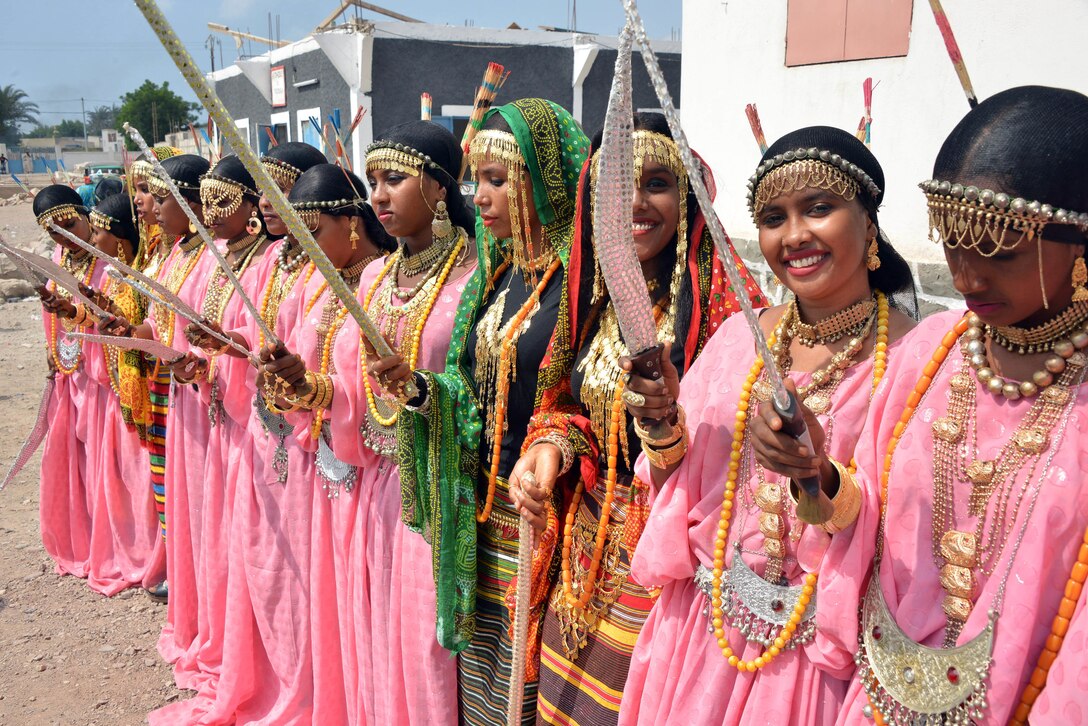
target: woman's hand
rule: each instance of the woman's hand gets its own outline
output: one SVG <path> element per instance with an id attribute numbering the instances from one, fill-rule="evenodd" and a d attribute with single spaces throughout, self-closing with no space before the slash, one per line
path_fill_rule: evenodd
<path id="1" fill-rule="evenodd" d="M 49 291 L 44 287 L 40 287 L 37 291 L 42 302 L 43 307 L 47 312 L 55 315 L 60 318 L 73 319 L 76 315 L 76 307 L 69 301 Z"/>
<path id="2" fill-rule="evenodd" d="M 367 372 L 376 380 L 383 391 L 399 400 L 403 399 L 404 389 L 408 382 L 412 377 L 413 371 L 401 355 L 395 353 L 385 357 L 379 357 L 369 341 L 364 336 L 362 340 L 367 356 Z"/>
<path id="3" fill-rule="evenodd" d="M 100 334 L 118 337 L 133 337 L 134 327 L 123 317 L 116 316 L 100 320 L 97 325 L 97 329 Z"/>
<path id="4" fill-rule="evenodd" d="M 194 323 L 190 322 L 184 330 L 185 337 L 190 344 L 205 351 L 208 355 L 213 355 L 221 353 L 224 347 L 224 343 L 199 326 Z M 222 328 L 217 322 L 210 321 L 203 321 L 205 326 L 209 329 L 221 335 L 225 335 Z"/>
<path id="5" fill-rule="evenodd" d="M 192 382 L 207 372 L 208 366 L 208 362 L 191 351 L 186 353 L 176 360 L 166 364 L 176 380 L 180 383 L 187 384 Z"/>
<path id="6" fill-rule="evenodd" d="M 288 351 L 281 341 L 274 346 L 268 344 L 259 352 L 259 357 L 263 364 L 262 370 L 267 378 L 280 382 L 282 387 L 278 392 L 281 395 L 302 398 L 310 393 L 310 386 L 306 378 L 307 369 L 301 357 Z"/>
<path id="7" fill-rule="evenodd" d="M 620 366 L 628 375 L 626 387 L 623 396 L 628 413 L 637 421 L 659 421 L 671 418 L 675 411 L 676 401 L 679 394 L 679 373 L 670 360 L 671 344 L 667 344 L 662 350 L 660 365 L 662 376 L 658 381 L 645 378 L 635 372 L 631 359 L 622 355 L 619 360 Z"/>
<path id="8" fill-rule="evenodd" d="M 546 440 L 532 445 L 516 463 L 509 478 L 510 485 L 509 490 L 512 501 L 524 520 L 530 524 L 538 536 L 545 530 L 547 522 L 547 509 L 562 466 L 562 453 L 558 447 Z"/>
<path id="9" fill-rule="evenodd" d="M 820 478 L 822 484 L 831 481 L 835 478 L 834 468 L 829 459 L 823 452 L 825 441 L 825 433 L 815 414 L 802 403 L 798 401 L 798 407 L 801 412 L 812 442 L 812 451 L 791 435 L 783 431 L 783 421 L 770 402 L 759 406 L 758 415 L 749 418 L 748 425 L 750 429 L 753 452 L 759 465 L 770 471 L 795 480 L 816 476 Z M 785 384 L 790 393 L 796 397 L 796 386 L 792 380 L 786 379 Z"/>
<path id="10" fill-rule="evenodd" d="M 96 291 L 87 285 L 80 283 L 79 286 L 80 293 L 89 300 L 93 302 L 95 306 L 114 315 L 120 315 L 121 311 L 116 306 L 111 298 L 101 291 Z"/>

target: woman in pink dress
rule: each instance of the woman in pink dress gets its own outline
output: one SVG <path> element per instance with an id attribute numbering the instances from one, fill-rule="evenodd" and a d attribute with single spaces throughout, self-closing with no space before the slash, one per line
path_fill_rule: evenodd
<path id="1" fill-rule="evenodd" d="M 99 403 L 103 408 L 100 444 L 88 452 L 92 460 L 88 462 L 97 482 L 91 545 L 93 554 L 87 579 L 92 588 L 110 596 L 130 586 L 159 582 L 165 577 L 165 559 L 155 556 L 160 541 L 152 491 L 148 453 L 143 444 L 151 419 L 150 400 L 146 383 L 146 364 L 141 354 L 106 345 L 99 359 L 88 363 L 88 368 L 101 386 L 111 389 L 111 394 L 100 398 Z M 121 193 L 103 199 L 90 214 L 93 244 L 107 254 L 124 262 L 131 262 L 139 253 L 139 236 L 128 195 Z M 104 309 L 113 308 L 130 320 L 142 321 L 146 313 L 146 305 L 138 293 L 129 286 L 106 278 L 101 289 Z"/>
<path id="2" fill-rule="evenodd" d="M 879 496 L 862 519 L 878 543 L 874 575 L 863 595 L 857 671 L 838 724 L 979 723 L 1084 724 L 1088 719 L 1083 690 L 1088 677 L 1086 596 L 1088 487 L 1083 476 L 1088 458 L 1088 390 L 1082 385 L 1088 366 L 1088 276 L 1083 259 L 1088 238 L 1088 97 L 1073 91 L 1035 86 L 1010 89 L 983 101 L 955 127 L 937 155 L 932 179 L 921 184 L 928 202 L 932 238 L 942 243 L 952 278 L 970 312 L 952 311 L 928 319 L 899 346 L 873 404 L 857 449 L 858 482 Z"/>
<path id="3" fill-rule="evenodd" d="M 366 602 L 366 607 L 347 609 L 346 637 L 353 647 L 346 672 L 355 723 L 452 723 L 457 717 L 456 660 L 436 641 L 436 594 L 429 546 L 423 536 L 403 523 L 400 477 L 395 461 L 397 405 L 367 373 L 360 356 L 360 338 L 342 339 L 337 347 L 344 397 L 330 419 L 333 447 L 339 458 L 360 465 L 352 528 L 340 530 L 351 538 L 348 548 L 348 602 Z M 441 369 L 452 337 L 455 313 L 465 285 L 476 266 L 469 213 L 451 182 L 460 169 L 462 155 L 451 135 L 433 124 L 414 122 L 388 130 L 369 150 L 365 166 L 374 206 L 388 232 L 399 240 L 398 250 L 386 260 L 373 263 L 364 273 L 359 297 L 394 349 L 408 361 L 414 356 L 420 368 Z M 393 165 L 389 154 L 398 142 L 418 150 L 405 167 Z M 439 168 L 427 167 L 423 156 L 430 156 Z M 423 692 L 411 684 L 428 682 Z M 447 221 L 439 210 L 444 197 Z M 362 439 L 351 432 L 362 430 Z"/>
<path id="4" fill-rule="evenodd" d="M 887 304 L 895 293 L 913 303 L 910 269 L 880 234 L 876 211 L 883 197 L 884 177 L 878 161 L 852 134 L 829 127 L 808 127 L 791 133 L 770 146 L 751 181 L 749 201 L 764 258 L 795 299 L 765 311 L 760 320 L 764 334 L 773 338 L 771 362 L 760 358 L 745 319 L 737 315 L 724 322 L 679 385 L 671 364 L 660 383 L 633 376 L 627 407 L 636 420 L 663 419 L 679 407 L 675 433 L 667 439 L 642 438 L 645 455 L 635 467 L 639 477 L 659 488 L 630 570 L 637 581 L 661 591 L 636 644 L 620 711 L 620 724 L 823 724 L 835 719 L 853 671 L 860 578 L 848 565 L 856 560 L 863 572 L 872 546 L 856 537 L 861 491 L 845 475 L 874 386 L 913 321 Z M 771 390 L 764 366 L 773 364 L 797 394 L 806 423 L 828 422 L 829 435 L 814 438 L 814 446 L 834 460 L 818 472 L 807 465 L 786 470 L 760 455 L 758 440 L 777 435 L 754 414 L 769 408 Z M 772 463 L 786 476 L 819 477 L 827 509 L 817 527 L 801 520 L 791 499 L 791 481 L 763 467 Z"/>
<path id="5" fill-rule="evenodd" d="M 92 373 L 91 367 L 99 365 L 102 353 L 100 346 L 68 338 L 66 334 L 95 323 L 85 306 L 72 304 L 70 293 L 51 282 L 39 290 L 44 310 L 43 318 L 48 362 L 53 387 L 48 404 L 46 436 L 42 455 L 40 494 L 40 522 L 43 544 L 56 566 L 56 573 L 86 578 L 91 570 L 92 520 L 97 493 L 95 472 L 89 464 L 90 453 L 98 444 L 103 410 L 98 401 L 109 393 Z M 39 224 L 57 244 L 52 259 L 84 284 L 99 289 L 103 278 L 103 267 L 87 252 L 49 228 L 50 222 L 89 242 L 91 234 L 87 210 L 78 194 L 67 185 L 50 185 L 38 192 L 33 201 L 33 210 Z"/>
<path id="6" fill-rule="evenodd" d="M 107 333 L 152 338 L 185 354 L 172 368 L 173 381 L 167 418 L 166 459 L 167 570 L 170 593 L 167 616 L 158 644 L 159 653 L 169 662 L 175 663 L 184 656 L 197 637 L 199 585 L 196 566 L 200 543 L 200 524 L 202 513 L 202 484 L 210 427 L 207 408 L 193 382 L 207 371 L 204 359 L 190 350 L 183 333 L 188 321 L 164 306 L 153 305 L 145 322 L 135 327 L 121 317 L 102 326 Z M 200 310 L 215 259 L 205 250 L 203 241 L 190 226 L 190 221 L 161 179 L 151 175 L 147 181 L 156 201 L 155 212 L 166 238 L 178 237 L 174 248 L 159 270 L 158 281 L 193 309 Z M 199 191 L 200 177 L 210 169 L 207 161 L 195 155 L 180 155 L 165 160 L 161 163 L 195 214 L 201 214 Z"/>

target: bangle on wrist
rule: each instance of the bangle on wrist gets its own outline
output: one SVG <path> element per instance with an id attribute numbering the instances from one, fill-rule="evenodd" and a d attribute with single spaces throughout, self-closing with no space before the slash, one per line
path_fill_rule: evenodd
<path id="1" fill-rule="evenodd" d="M 636 419 L 633 424 L 636 434 L 645 446 L 649 446 L 656 449 L 662 449 L 671 447 L 686 436 L 686 414 L 683 408 L 677 405 L 677 421 L 672 426 L 669 434 L 663 438 L 659 439 L 653 438 L 648 430 L 642 426 L 641 422 Z"/>
<path id="2" fill-rule="evenodd" d="M 642 446 L 643 451 L 651 465 L 656 469 L 664 471 L 681 461 L 686 454 L 688 447 L 688 434 L 685 426 L 678 439 L 665 448 L 653 447 L 644 440 Z"/>
<path id="3" fill-rule="evenodd" d="M 562 460 L 559 476 L 566 474 L 573 467 L 574 457 L 574 451 L 573 446 L 567 438 L 557 433 L 550 433 L 542 436 L 534 441 L 530 446 L 530 448 L 542 443 L 548 443 L 558 448 L 561 454 Z"/>

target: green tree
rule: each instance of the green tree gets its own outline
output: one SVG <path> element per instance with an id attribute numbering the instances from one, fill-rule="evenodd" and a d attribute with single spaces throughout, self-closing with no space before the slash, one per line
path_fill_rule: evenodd
<path id="1" fill-rule="evenodd" d="M 118 108 L 115 106 L 99 106 L 87 113 L 87 119 L 88 133 L 92 135 L 99 135 L 103 129 L 117 129 L 117 122 Z"/>
<path id="2" fill-rule="evenodd" d="M 30 101 L 25 92 L 9 84 L 0 89 L 0 141 L 13 145 L 19 142 L 19 124 L 37 124 L 38 105 Z"/>
<path id="3" fill-rule="evenodd" d="M 24 136 L 28 138 L 73 137 L 79 138 L 83 138 L 83 125 L 81 121 L 72 119 L 66 119 L 53 126 L 43 126 L 39 125 Z"/>
<path id="4" fill-rule="evenodd" d="M 169 89 L 168 81 L 158 85 L 147 79 L 139 88 L 122 96 L 122 105 L 117 114 L 116 122 L 119 128 L 126 122 L 137 128 L 150 144 L 158 143 L 176 127 L 183 127 L 196 119 L 196 114 L 199 104 L 188 101 Z M 130 150 L 136 148 L 128 138 L 125 138 Z"/>

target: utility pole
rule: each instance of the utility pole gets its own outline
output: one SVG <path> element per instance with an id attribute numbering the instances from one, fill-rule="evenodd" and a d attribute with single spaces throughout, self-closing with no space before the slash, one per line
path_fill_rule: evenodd
<path id="1" fill-rule="evenodd" d="M 153 137 L 152 144 L 157 143 L 159 138 L 157 128 L 157 102 L 152 101 L 152 117 L 153 133 Z"/>
<path id="2" fill-rule="evenodd" d="M 85 141 L 84 149 L 89 151 L 89 147 L 87 126 L 85 106 L 85 100 L 81 97 L 82 118 L 84 135 L 84 143 Z"/>
<path id="3" fill-rule="evenodd" d="M 205 44 L 209 49 L 210 53 L 211 71 L 214 72 L 215 70 L 215 39 L 213 35 L 209 34 Z"/>

